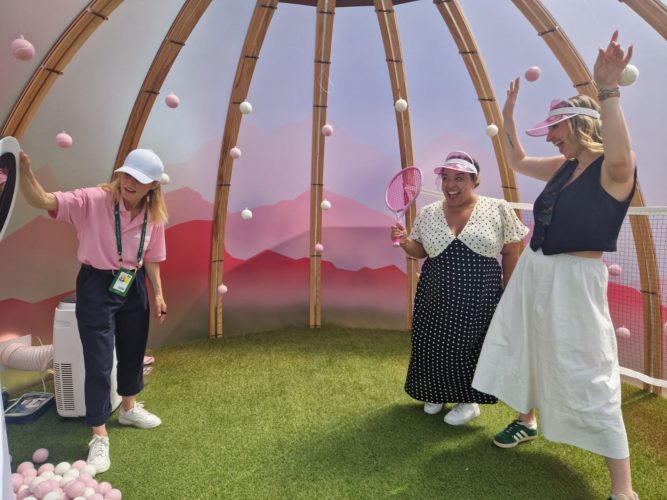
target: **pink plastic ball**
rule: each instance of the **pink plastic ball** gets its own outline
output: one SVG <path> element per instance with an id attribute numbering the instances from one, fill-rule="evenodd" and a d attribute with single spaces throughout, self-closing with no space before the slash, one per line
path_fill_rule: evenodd
<path id="1" fill-rule="evenodd" d="M 47 471 L 49 471 L 53 472 L 55 468 L 53 464 L 49 463 L 44 463 L 38 468 L 37 473 L 40 475 Z M 33 454 L 33 461 L 34 459 L 36 463 L 39 460 L 35 460 Z M 44 459 L 45 460 L 40 460 L 42 461 L 46 460 Z M 47 454 L 48 456 L 48 451 Z"/>
<path id="2" fill-rule="evenodd" d="M 623 326 L 616 329 L 616 334 L 620 337 L 627 338 L 631 336 L 631 333 L 629 329 Z"/>
<path id="3" fill-rule="evenodd" d="M 80 496 L 82 496 L 87 486 L 81 481 L 76 480 L 68 483 L 65 487 L 65 492 L 69 497 L 74 498 Z"/>
<path id="4" fill-rule="evenodd" d="M 332 135 L 334 131 L 332 126 L 330 124 L 326 124 L 322 127 L 321 131 L 324 136 L 328 136 L 327 137 Z"/>
<path id="5" fill-rule="evenodd" d="M 228 288 L 226 285 L 222 284 L 218 286 L 218 292 L 219 294 L 223 294 L 227 293 L 228 289 Z"/>
<path id="6" fill-rule="evenodd" d="M 35 469 L 33 463 L 28 461 L 27 461 L 20 463 L 17 468 L 16 472 L 24 475 L 25 477 L 25 472 L 31 469 L 33 470 Z"/>
<path id="7" fill-rule="evenodd" d="M 663 333 L 666 337 L 667 335 L 667 321 L 663 326 Z"/>
<path id="8" fill-rule="evenodd" d="M 34 469 L 28 469 L 21 474 L 24 478 L 24 484 L 29 484 L 37 475 L 37 471 Z"/>
<path id="9" fill-rule="evenodd" d="M 108 500 L 121 500 L 122 497 L 122 493 L 117 489 L 115 488 L 105 495 L 105 499 Z"/>
<path id="10" fill-rule="evenodd" d="M 87 465 L 85 461 L 83 460 L 78 460 L 73 463 L 72 464 L 72 468 L 78 469 L 80 471 Z"/>
<path id="11" fill-rule="evenodd" d="M 13 473 L 11 476 L 12 487 L 14 492 L 17 493 L 21 485 L 23 485 L 23 481 L 24 479 L 22 475 L 18 473 Z"/>
<path id="12" fill-rule="evenodd" d="M 323 245 L 320 243 L 316 243 L 318 244 L 315 244 L 314 248 L 316 252 L 322 252 L 324 249 Z"/>
<path id="13" fill-rule="evenodd" d="M 28 488 L 23 489 L 25 490 L 20 491 L 17 495 L 17 500 L 22 500 L 28 497 L 32 496 L 32 494 Z"/>
<path id="14" fill-rule="evenodd" d="M 89 497 L 88 496 L 88 500 L 105 500 L 104 496 L 99 493 L 95 493 Z"/>
<path id="15" fill-rule="evenodd" d="M 613 264 L 608 267 L 609 274 L 613 276 L 618 276 L 622 274 L 622 267 L 616 264 Z"/>
<path id="16" fill-rule="evenodd" d="M 35 49 L 33 45 L 27 40 L 21 37 L 12 41 L 10 47 L 13 55 L 18 59 L 26 61 L 32 59 L 35 55 Z"/>
<path id="17" fill-rule="evenodd" d="M 525 73 L 525 79 L 530 82 L 534 82 L 534 81 L 538 80 L 541 74 L 541 70 L 538 66 L 534 66 L 528 68 Z"/>
<path id="18" fill-rule="evenodd" d="M 33 493 L 37 498 L 41 498 L 51 491 L 55 488 L 54 484 L 50 481 L 47 480 L 40 483 L 35 487 Z"/>
<path id="19" fill-rule="evenodd" d="M 96 488 L 96 491 L 100 494 L 104 496 L 112 490 L 112 486 L 109 482 L 103 481 L 105 482 L 100 482 Z"/>
<path id="20" fill-rule="evenodd" d="M 180 105 L 180 100 L 178 96 L 172 93 L 170 93 L 165 97 L 165 101 L 166 105 L 170 108 L 176 108 Z"/>
<path id="21" fill-rule="evenodd" d="M 72 137 L 64 131 L 56 135 L 55 139 L 56 145 L 62 148 L 68 148 L 72 146 L 73 142 Z"/>
<path id="22" fill-rule="evenodd" d="M 230 156 L 234 159 L 238 159 L 242 156 L 242 152 L 238 147 L 234 147 L 230 149 Z"/>

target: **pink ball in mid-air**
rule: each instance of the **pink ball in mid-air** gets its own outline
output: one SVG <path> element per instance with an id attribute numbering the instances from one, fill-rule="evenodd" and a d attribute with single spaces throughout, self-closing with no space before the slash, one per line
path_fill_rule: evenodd
<path id="1" fill-rule="evenodd" d="M 22 35 L 20 38 L 13 40 L 10 46 L 13 55 L 18 59 L 26 61 L 32 59 L 35 55 L 35 49 L 33 45 L 27 40 L 25 40 Z"/>
<path id="2" fill-rule="evenodd" d="M 55 141 L 58 147 L 64 148 L 68 148 L 72 146 L 73 142 L 72 137 L 64 131 L 63 131 L 55 136 Z"/>
<path id="3" fill-rule="evenodd" d="M 223 294 L 227 293 L 228 289 L 226 285 L 222 284 L 218 286 L 218 292 L 219 294 Z"/>
<path id="4" fill-rule="evenodd" d="M 541 69 L 537 66 L 532 66 L 527 69 L 524 76 L 527 81 L 532 82 L 538 80 L 541 74 Z"/>
<path id="5" fill-rule="evenodd" d="M 230 156 L 234 159 L 239 159 L 242 155 L 242 151 L 238 147 L 234 147 L 230 149 Z"/>
<path id="6" fill-rule="evenodd" d="M 627 338 L 631 336 L 631 333 L 629 329 L 623 326 L 616 329 L 616 334 L 620 337 Z"/>
<path id="7" fill-rule="evenodd" d="M 166 105 L 170 108 L 176 108 L 180 105 L 180 100 L 178 96 L 172 93 L 170 93 L 165 97 L 165 101 Z"/>
<path id="8" fill-rule="evenodd" d="M 328 123 L 324 125 L 321 130 L 322 134 L 327 137 L 332 135 L 334 131 L 332 126 Z"/>
<path id="9" fill-rule="evenodd" d="M 316 243 L 318 244 L 315 244 L 314 248 L 316 252 L 322 252 L 324 249 L 323 245 L 320 243 Z"/>
<path id="10" fill-rule="evenodd" d="M 618 276 L 622 274 L 622 267 L 616 264 L 613 264 L 608 267 L 609 274 L 613 276 Z"/>

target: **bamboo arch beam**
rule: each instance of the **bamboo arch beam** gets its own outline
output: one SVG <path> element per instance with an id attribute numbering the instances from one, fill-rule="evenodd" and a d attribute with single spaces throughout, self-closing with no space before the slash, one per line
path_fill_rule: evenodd
<path id="1" fill-rule="evenodd" d="M 63 74 L 64 69 L 73 57 L 95 31 L 120 4 L 123 0 L 93 0 L 81 11 L 77 17 L 67 28 L 51 48 L 31 77 L 8 116 L 0 132 L 2 136 L 9 135 L 19 138 L 23 135 L 47 94 L 59 76 Z"/>
<path id="2" fill-rule="evenodd" d="M 278 4 L 278 0 L 257 0 L 248 29 L 235 75 L 228 107 L 219 161 L 213 220 L 209 305 L 209 337 L 223 337 L 222 296 L 218 294 L 217 288 L 222 283 L 225 247 L 224 242 L 226 219 L 233 163 L 229 150 L 236 145 L 242 116 L 238 106 L 246 97 L 263 42 L 272 18 Z"/>
<path id="3" fill-rule="evenodd" d="M 186 0 L 171 26 L 155 56 L 142 85 L 133 107 L 122 138 L 114 165 L 114 170 L 120 166 L 128 153 L 137 147 L 149 115 L 166 77 L 180 51 L 196 25 L 210 4 L 212 0 Z"/>
<path id="4" fill-rule="evenodd" d="M 644 340 L 644 370 L 654 378 L 662 379 L 662 363 L 661 300 L 659 276 L 654 242 L 648 218 L 643 216 L 629 216 L 635 244 L 638 266 L 640 274 L 643 308 Z M 531 23 L 548 45 L 563 67 L 575 87 L 580 92 L 597 99 L 597 89 L 588 68 L 555 20 L 539 0 L 512 0 L 515 5 Z M 631 206 L 644 206 L 643 194 L 638 183 Z M 660 393 L 662 388 L 653 387 L 653 392 Z M 644 384 L 645 391 L 650 389 L 649 384 Z"/>
<path id="5" fill-rule="evenodd" d="M 667 7 L 659 0 L 619 0 L 634 11 L 645 21 L 650 25 L 667 41 Z"/>
<path id="6" fill-rule="evenodd" d="M 336 0 L 318 0 L 317 12 L 314 67 L 313 112 L 312 117 L 311 174 L 310 213 L 310 293 L 309 298 L 310 316 L 309 323 L 311 328 L 319 328 L 321 324 L 321 254 L 315 251 L 315 245 L 322 242 L 322 212 L 321 205 L 323 194 L 323 183 L 325 140 L 322 133 L 322 127 L 326 124 L 330 60 L 333 26 L 336 4 Z"/>
<path id="7" fill-rule="evenodd" d="M 485 64 L 465 16 L 457 0 L 433 0 L 436 5 L 449 29 L 451 35 L 457 46 L 465 64 L 477 94 L 487 124 L 496 124 L 499 128 L 499 133 L 491 138 L 501 179 L 502 186 L 505 199 L 512 202 L 519 202 L 519 194 L 514 173 L 508 165 L 505 159 L 502 137 L 502 118 L 493 87 Z"/>
<path id="8" fill-rule="evenodd" d="M 375 0 L 374 3 L 384 47 L 392 91 L 393 103 L 402 98 L 409 102 L 401 45 L 395 13 L 392 0 Z M 405 168 L 413 165 L 413 148 L 409 109 L 402 112 L 395 112 L 397 126 L 401 163 L 401 168 Z M 409 330 L 412 326 L 412 319 L 413 303 L 416 290 L 418 262 L 414 257 L 406 256 L 407 287 L 407 298 L 408 306 L 406 323 Z M 416 209 L 413 203 L 405 213 L 406 229 L 410 232 L 416 213 Z"/>

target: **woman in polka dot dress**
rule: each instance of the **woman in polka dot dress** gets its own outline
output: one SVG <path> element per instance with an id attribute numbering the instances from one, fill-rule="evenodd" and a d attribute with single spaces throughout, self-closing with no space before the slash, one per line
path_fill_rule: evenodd
<path id="1" fill-rule="evenodd" d="M 412 335 L 412 350 L 405 388 L 406 392 L 415 399 L 425 402 L 424 411 L 430 414 L 438 413 L 445 403 L 457 403 L 444 419 L 450 425 L 463 425 L 480 414 L 479 405 L 497 403 L 496 397 L 475 390 L 471 384 L 486 332 L 502 292 L 510 277 L 520 253 L 520 243 L 528 231 L 506 201 L 477 195 L 474 190 L 479 184 L 479 165 L 469 154 L 456 150 L 447 156 L 444 164 L 433 171 L 440 177 L 444 200 L 425 206 L 416 218 L 410 235 L 398 224 L 392 228 L 391 238 L 400 237 L 400 245 L 407 254 L 416 258 L 426 258 L 422 268 L 415 299 Z"/>

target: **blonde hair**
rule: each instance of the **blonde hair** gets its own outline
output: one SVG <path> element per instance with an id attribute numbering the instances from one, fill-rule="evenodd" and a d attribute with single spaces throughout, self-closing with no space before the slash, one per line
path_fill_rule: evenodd
<path id="1" fill-rule="evenodd" d="M 155 188 L 148 192 L 141 202 L 142 208 L 146 202 L 147 204 L 149 220 L 155 224 L 165 224 L 168 219 L 167 209 L 163 194 L 159 182 L 154 182 Z M 110 183 L 99 184 L 98 186 L 111 194 L 114 201 L 115 202 L 120 200 L 120 177 L 116 174 Z"/>
<path id="2" fill-rule="evenodd" d="M 567 120 L 570 132 L 577 143 L 588 150 L 597 153 L 603 153 L 604 149 L 602 139 L 602 124 L 600 120 L 586 115 L 577 115 Z M 583 95 L 578 95 L 567 100 L 567 102 L 576 107 L 583 107 L 593 109 L 599 112 L 600 108 L 597 102 L 590 97 Z"/>

